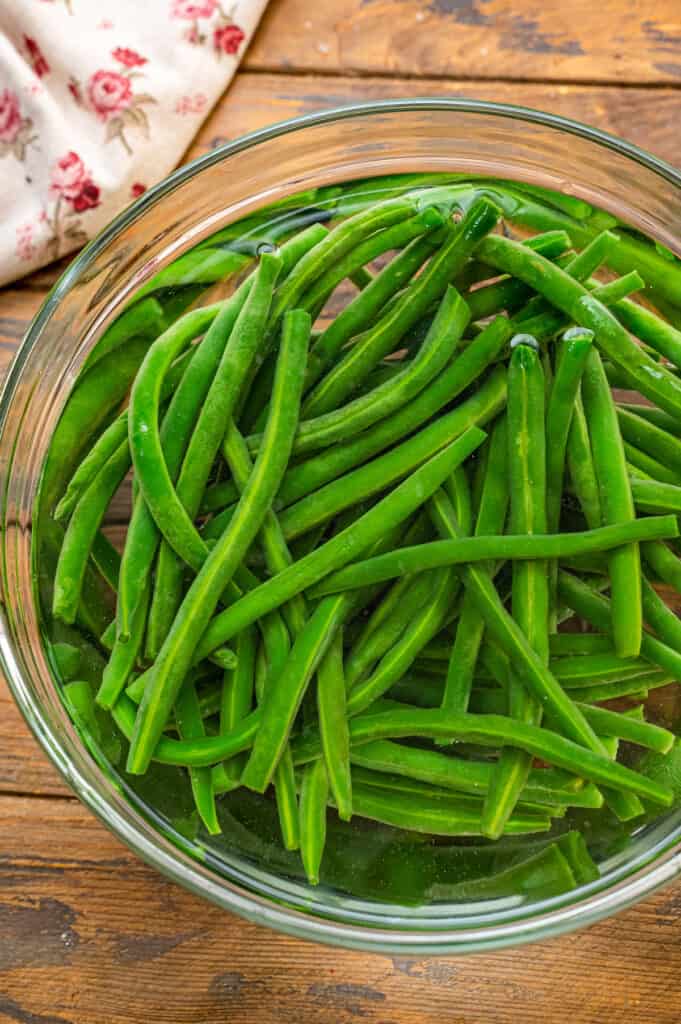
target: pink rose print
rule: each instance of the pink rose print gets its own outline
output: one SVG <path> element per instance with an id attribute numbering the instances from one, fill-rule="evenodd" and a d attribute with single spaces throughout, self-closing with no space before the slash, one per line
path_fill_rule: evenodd
<path id="1" fill-rule="evenodd" d="M 0 141 L 10 144 L 15 141 L 20 131 L 22 122 L 17 95 L 6 88 L 0 95 Z"/>
<path id="2" fill-rule="evenodd" d="M 87 104 L 106 125 L 105 142 L 118 139 L 129 155 L 133 152 L 127 133 L 129 129 L 138 129 L 145 138 L 149 138 L 149 122 L 142 105 L 157 103 L 151 94 L 134 92 L 133 79 L 145 76 L 138 68 L 148 63 L 147 58 L 127 47 L 117 47 L 112 52 L 112 56 L 118 63 L 120 70 L 99 69 L 90 78 L 87 84 Z M 72 76 L 67 85 L 75 102 L 83 106 L 83 93 L 79 82 Z"/>
<path id="3" fill-rule="evenodd" d="M 15 252 L 18 259 L 26 262 L 32 260 L 36 254 L 37 248 L 33 239 L 33 226 L 30 222 L 16 228 L 16 239 Z"/>
<path id="4" fill-rule="evenodd" d="M 217 0 L 174 0 L 172 8 L 172 17 L 179 19 L 194 20 L 211 17 L 217 8 Z"/>
<path id="5" fill-rule="evenodd" d="M 148 62 L 147 58 L 141 56 L 134 50 L 124 47 L 118 47 L 112 51 L 112 56 L 121 64 L 128 68 L 132 68 L 142 66 Z"/>
<path id="6" fill-rule="evenodd" d="M 49 65 L 36 41 L 32 38 L 25 35 L 23 37 L 24 45 L 28 53 L 34 73 L 40 78 L 49 73 L 50 69 Z"/>
<path id="7" fill-rule="evenodd" d="M 50 211 L 45 211 L 41 219 L 47 224 L 50 233 L 44 247 L 49 260 L 57 258 L 63 241 L 70 243 L 69 248 L 84 244 L 87 240 L 87 235 L 82 226 L 80 218 L 75 216 L 100 206 L 100 190 L 78 154 L 71 150 L 56 162 L 51 172 L 50 189 L 56 200 Z"/>
<path id="8" fill-rule="evenodd" d="M 210 27 L 212 31 L 212 48 L 219 57 L 223 54 L 236 55 L 246 35 L 241 28 L 234 23 L 232 16 L 234 9 L 229 13 L 225 11 L 218 0 L 173 0 L 171 16 L 177 19 L 192 21 L 192 25 L 183 31 L 183 36 L 191 45 L 203 45 L 208 37 L 201 31 L 200 20 L 212 18 L 217 13 L 217 18 Z"/>
<path id="9" fill-rule="evenodd" d="M 137 198 L 146 192 L 147 187 L 144 183 L 136 182 L 131 185 L 130 193 L 132 198 Z"/>
<path id="10" fill-rule="evenodd" d="M 80 193 L 88 177 L 85 167 L 81 159 L 74 151 L 70 151 L 56 163 L 52 171 L 50 188 L 53 192 L 70 201 L 74 200 Z"/>
<path id="11" fill-rule="evenodd" d="M 17 160 L 21 161 L 25 160 L 27 146 L 34 142 L 36 137 L 32 133 L 32 120 L 22 117 L 17 94 L 8 89 L 4 89 L 0 94 L 0 158 L 13 154 Z"/>
<path id="12" fill-rule="evenodd" d="M 99 70 L 91 76 L 88 86 L 88 95 L 90 103 L 98 115 L 103 120 L 107 120 L 114 115 L 130 106 L 132 99 L 132 86 L 130 80 L 124 75 L 114 71 Z"/>
<path id="13" fill-rule="evenodd" d="M 224 24 L 214 30 L 213 40 L 215 50 L 220 54 L 234 55 L 238 53 L 239 48 L 245 37 L 245 33 L 235 24 Z"/>
<path id="14" fill-rule="evenodd" d="M 192 96 L 186 95 L 180 98 L 175 105 L 175 112 L 181 115 L 202 114 L 207 105 L 207 99 L 205 95 L 201 93 L 197 93 Z"/>

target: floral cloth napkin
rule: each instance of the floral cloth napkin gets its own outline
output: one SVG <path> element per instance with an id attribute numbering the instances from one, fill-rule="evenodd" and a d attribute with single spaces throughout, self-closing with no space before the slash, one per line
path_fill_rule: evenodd
<path id="1" fill-rule="evenodd" d="M 240 0 L 228 7 L 218 0 L 0 0 L 0 284 L 5 283 L 81 246 L 127 204 L 175 167 L 196 131 L 232 77 L 268 0 Z"/>

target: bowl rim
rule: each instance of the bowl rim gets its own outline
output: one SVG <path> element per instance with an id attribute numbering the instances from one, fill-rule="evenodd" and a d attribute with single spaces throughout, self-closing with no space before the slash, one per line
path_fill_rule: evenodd
<path id="1" fill-rule="evenodd" d="M 599 890 L 596 883 L 580 888 L 588 894 L 573 904 L 555 897 L 548 912 L 530 913 L 500 924 L 423 930 L 378 928 L 314 916 L 277 903 L 224 878 L 214 885 L 197 863 L 187 856 L 172 855 L 156 836 L 152 842 L 137 825 L 131 825 L 96 794 L 80 769 L 60 754 L 59 743 L 41 714 L 39 703 L 21 681 L 4 621 L 0 623 L 0 662 L 12 696 L 35 738 L 78 798 L 103 824 L 147 863 L 186 888 L 239 915 L 297 937 L 373 952 L 422 955 L 462 953 L 496 949 L 558 935 L 594 922 L 633 904 L 681 873 L 681 824 L 659 842 L 653 852 L 640 857 L 626 878 Z M 414 111 L 444 111 L 512 118 L 581 137 L 627 157 L 681 189 L 681 173 L 670 164 L 612 134 L 568 118 L 517 105 L 444 96 L 393 99 L 345 105 L 290 118 L 246 134 L 221 145 L 173 171 L 129 205 L 96 235 L 63 271 L 30 324 L 6 374 L 0 393 L 0 435 L 4 429 L 8 408 L 27 357 L 59 301 L 114 238 L 166 195 L 204 170 L 247 148 L 303 129 L 364 116 Z"/>

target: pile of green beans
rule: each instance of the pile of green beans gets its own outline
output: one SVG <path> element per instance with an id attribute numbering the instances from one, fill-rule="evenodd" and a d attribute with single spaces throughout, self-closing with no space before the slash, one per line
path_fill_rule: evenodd
<path id="1" fill-rule="evenodd" d="M 540 188 L 455 175 L 401 175 L 309 191 L 218 232 L 149 281 L 92 351 L 57 427 L 43 477 L 35 530 L 38 568 L 47 584 L 44 626 L 67 706 L 89 739 L 102 715 L 126 750 L 128 776 L 145 776 L 154 763 L 184 769 L 201 826 L 213 836 L 224 828 L 223 802 L 238 788 L 275 801 L 284 848 L 298 851 L 309 883 L 323 881 L 328 817 L 370 819 L 397 830 L 447 838 L 561 834 L 563 817 L 587 812 L 635 823 L 672 805 L 673 793 L 630 754 L 618 761 L 619 742 L 669 757 L 676 735 L 650 713 L 655 690 L 681 682 L 681 624 L 660 593 L 661 584 L 681 596 L 681 379 L 681 332 L 654 308 L 681 304 L 681 266 L 587 203 Z M 595 875 L 584 843 L 573 829 L 545 854 L 569 887 Z M 133 481 L 128 529 L 120 552 L 106 538 L 108 513 L 119 489 Z M 611 387 L 614 380 L 640 396 L 625 403 Z M 524 874 L 505 872 L 505 887 Z"/>

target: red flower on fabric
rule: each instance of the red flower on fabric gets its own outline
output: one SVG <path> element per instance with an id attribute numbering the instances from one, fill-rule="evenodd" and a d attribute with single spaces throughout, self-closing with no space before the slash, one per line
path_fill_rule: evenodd
<path id="1" fill-rule="evenodd" d="M 217 0 L 174 0 L 172 8 L 172 17 L 180 19 L 195 20 L 201 18 L 207 18 L 211 17 L 217 8 Z"/>
<path id="2" fill-rule="evenodd" d="M 140 182 L 136 182 L 131 185 L 130 193 L 133 198 L 137 198 L 146 192 L 147 186 Z"/>
<path id="3" fill-rule="evenodd" d="M 20 111 L 18 98 L 16 94 L 8 89 L 4 89 L 0 94 L 0 142 L 13 143 L 17 138 L 22 128 L 23 123 Z"/>
<path id="4" fill-rule="evenodd" d="M 34 73 L 41 78 L 50 71 L 50 67 L 39 46 L 33 38 L 23 35 L 24 44 L 29 55 Z"/>
<path id="5" fill-rule="evenodd" d="M 225 24 L 215 29 L 213 36 L 214 47 L 218 53 L 224 53 L 230 55 L 234 55 L 238 53 L 239 48 L 245 37 L 244 31 L 235 24 Z"/>
<path id="6" fill-rule="evenodd" d="M 112 56 L 120 63 L 126 67 L 130 68 L 142 66 L 148 62 L 147 58 L 143 57 L 135 51 L 129 48 L 123 47 L 117 47 L 112 52 Z"/>
<path id="7" fill-rule="evenodd" d="M 81 192 L 72 200 L 73 211 L 80 212 L 97 207 L 100 202 L 100 189 L 89 177 L 83 184 Z"/>
<path id="8" fill-rule="evenodd" d="M 88 175 L 82 160 L 74 151 L 69 151 L 66 155 L 59 159 L 52 170 L 51 181 L 51 187 L 52 191 L 71 201 L 79 195 L 85 183 L 88 179 Z"/>
<path id="9" fill-rule="evenodd" d="M 74 212 L 81 212 L 99 206 L 100 196 L 100 189 L 93 181 L 80 157 L 74 151 L 70 151 L 58 161 L 52 170 L 51 181 L 51 190 L 71 204 Z"/>
<path id="10" fill-rule="evenodd" d="M 131 82 L 126 76 L 116 72 L 104 70 L 99 70 L 92 75 L 88 84 L 88 94 L 91 105 L 102 120 L 106 120 L 130 106 L 133 98 Z"/>

